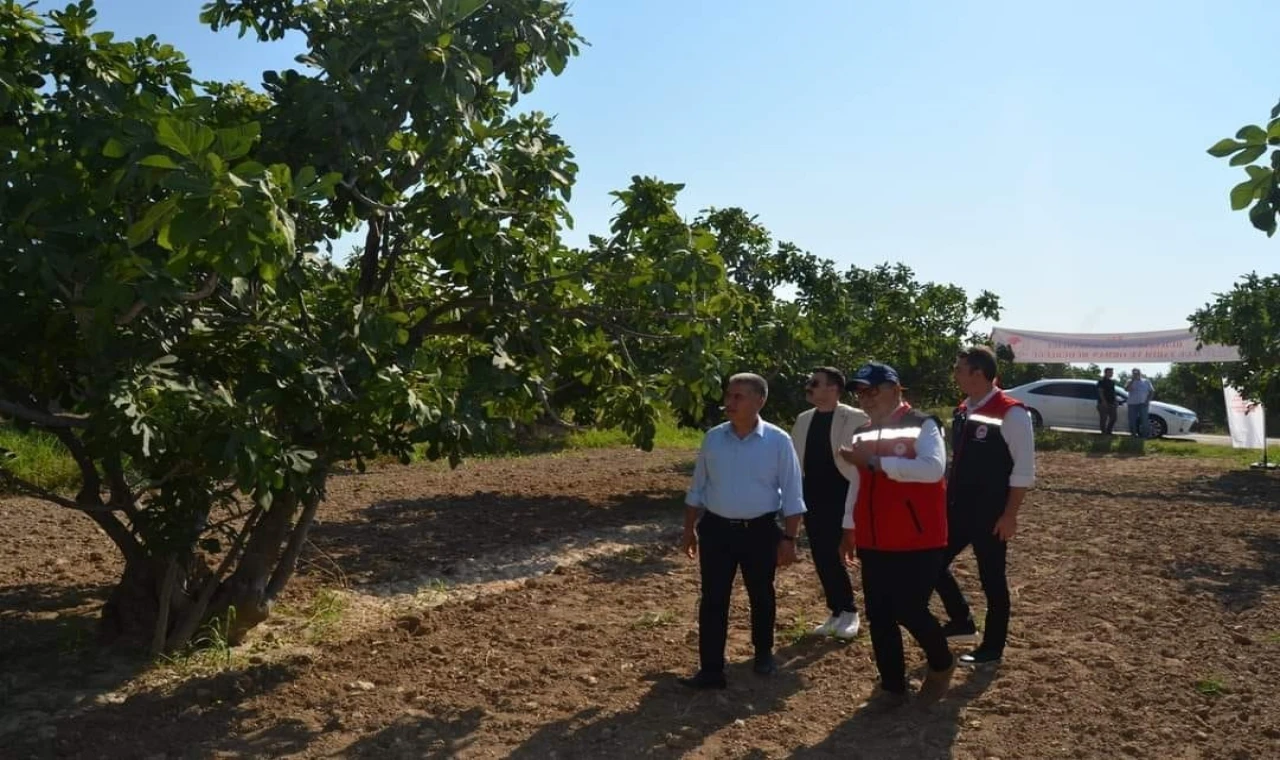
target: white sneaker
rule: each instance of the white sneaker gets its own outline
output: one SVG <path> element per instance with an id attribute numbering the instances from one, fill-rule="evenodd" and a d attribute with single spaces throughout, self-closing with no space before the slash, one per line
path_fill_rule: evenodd
<path id="1" fill-rule="evenodd" d="M 849 640 L 856 638 L 860 629 L 860 617 L 858 612 L 843 612 L 836 620 L 836 624 L 833 631 L 834 636 L 840 639 Z"/>
<path id="2" fill-rule="evenodd" d="M 814 634 L 820 636 L 830 636 L 834 634 L 841 619 L 840 616 L 832 615 L 822 624 L 815 628 Z"/>

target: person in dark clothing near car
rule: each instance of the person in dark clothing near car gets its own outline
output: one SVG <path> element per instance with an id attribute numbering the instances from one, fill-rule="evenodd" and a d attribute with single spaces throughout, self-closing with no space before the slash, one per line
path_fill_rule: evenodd
<path id="1" fill-rule="evenodd" d="M 1117 406 L 1116 385 L 1113 377 L 1114 369 L 1109 367 L 1104 370 L 1104 376 L 1097 383 L 1098 408 L 1100 425 L 1100 430 L 1103 435 L 1111 435 L 1117 420 Z"/>
<path id="2" fill-rule="evenodd" d="M 857 431 L 850 446 L 840 449 L 841 457 L 858 468 L 850 487 L 844 523 L 845 541 L 842 551 L 851 563 L 855 555 L 861 566 L 865 604 L 875 661 L 880 678 L 880 692 L 872 699 L 885 709 L 902 705 L 908 697 L 901 627 L 906 629 L 926 653 L 928 668 L 916 701 L 924 706 L 942 698 L 947 691 L 956 665 L 942 629 L 927 606 L 936 580 L 944 565 L 947 540 L 945 469 L 945 447 L 940 420 L 917 411 L 904 401 L 897 372 L 887 365 L 873 362 L 860 368 L 850 383 L 870 421 Z"/>
<path id="3" fill-rule="evenodd" d="M 841 445 L 851 442 L 855 431 L 869 420 L 864 412 L 839 402 L 846 386 L 843 373 L 831 366 L 814 369 L 806 385 L 806 399 L 815 406 L 799 415 L 792 430 L 791 437 L 802 467 L 804 500 L 807 510 L 804 514 L 804 523 L 814 564 L 831 616 L 814 630 L 816 634 L 850 640 L 856 638 L 860 629 L 860 619 L 848 570 L 841 559 L 842 522 L 850 479 L 856 476 L 856 467 L 838 456 Z"/>
<path id="4" fill-rule="evenodd" d="M 1029 410 L 996 386 L 997 368 L 995 353 L 988 347 L 976 346 L 959 353 L 953 375 L 966 398 L 955 411 L 952 426 L 952 461 L 947 488 L 949 541 L 946 564 L 936 584 L 950 621 L 943 627 L 949 639 L 976 639 L 977 630 L 969 606 L 948 566 L 967 547 L 972 545 L 987 606 L 982 642 L 975 650 L 960 657 L 960 663 L 971 666 L 1001 661 L 1006 646 L 1011 607 L 1006 568 L 1008 543 L 1016 533 L 1018 512 L 1035 477 L 1034 433 Z"/>

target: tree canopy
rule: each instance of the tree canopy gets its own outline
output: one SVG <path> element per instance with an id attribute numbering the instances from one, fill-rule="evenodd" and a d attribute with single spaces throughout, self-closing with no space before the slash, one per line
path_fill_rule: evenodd
<path id="1" fill-rule="evenodd" d="M 296 69 L 265 72 L 258 85 L 200 80 L 181 53 L 153 36 L 124 42 L 97 28 L 93 0 L 46 12 L 5 2 L 0 13 L 0 301 L 7 318 L 0 327 L 0 416 L 54 434 L 81 470 L 77 494 L 57 493 L 0 468 L 9 488 L 88 515 L 114 540 L 127 563 L 104 611 L 104 635 L 164 652 L 184 645 L 202 625 L 221 620 L 233 642 L 265 616 L 292 573 L 335 465 L 391 455 L 407 461 L 415 450 L 456 463 L 492 431 L 535 420 L 620 427 L 648 448 L 662 409 L 673 409 L 690 423 L 705 423 L 732 371 L 761 370 L 781 388 L 774 409 L 783 416 L 799 411 L 802 375 L 815 363 L 850 367 L 872 357 L 895 362 L 921 395 L 950 396 L 949 367 L 976 319 L 999 314 L 993 294 L 970 298 L 955 286 L 920 282 L 901 264 L 837 271 L 832 263 L 773 240 L 741 209 L 709 210 L 689 222 L 676 210 L 680 185 L 640 176 L 615 194 L 618 211 L 607 231 L 579 249 L 562 241 L 577 165 L 547 116 L 514 109 L 541 77 L 562 72 L 582 43 L 564 3 L 547 0 L 214 0 L 200 14 L 206 25 L 271 40 L 295 31 L 307 42 Z M 333 242 L 358 230 L 363 243 L 349 259 L 335 254 Z"/>

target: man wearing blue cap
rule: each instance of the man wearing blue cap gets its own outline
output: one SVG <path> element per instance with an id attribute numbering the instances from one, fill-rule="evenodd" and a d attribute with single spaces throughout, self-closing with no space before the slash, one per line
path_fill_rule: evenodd
<path id="1" fill-rule="evenodd" d="M 856 431 L 851 445 L 840 449 L 840 456 L 858 468 L 851 482 L 844 521 L 845 533 L 843 551 L 849 561 L 856 554 L 862 569 L 864 600 L 881 690 L 877 700 L 885 707 L 899 707 L 908 697 L 901 627 L 906 628 L 925 652 L 929 667 L 916 701 L 924 706 L 938 701 L 946 694 L 956 665 L 942 628 L 927 606 L 935 583 L 944 566 L 947 537 L 945 470 L 945 445 L 939 419 L 917 411 L 904 401 L 898 373 L 888 365 L 872 361 L 858 370 L 849 384 L 870 421 Z"/>

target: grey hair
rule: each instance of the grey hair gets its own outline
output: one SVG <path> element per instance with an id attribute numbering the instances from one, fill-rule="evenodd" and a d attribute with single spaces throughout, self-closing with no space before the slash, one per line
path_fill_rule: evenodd
<path id="1" fill-rule="evenodd" d="M 752 373 L 738 373 L 731 376 L 728 381 L 727 385 L 742 384 L 750 387 L 762 398 L 767 400 L 768 396 L 768 383 L 762 376 Z"/>

